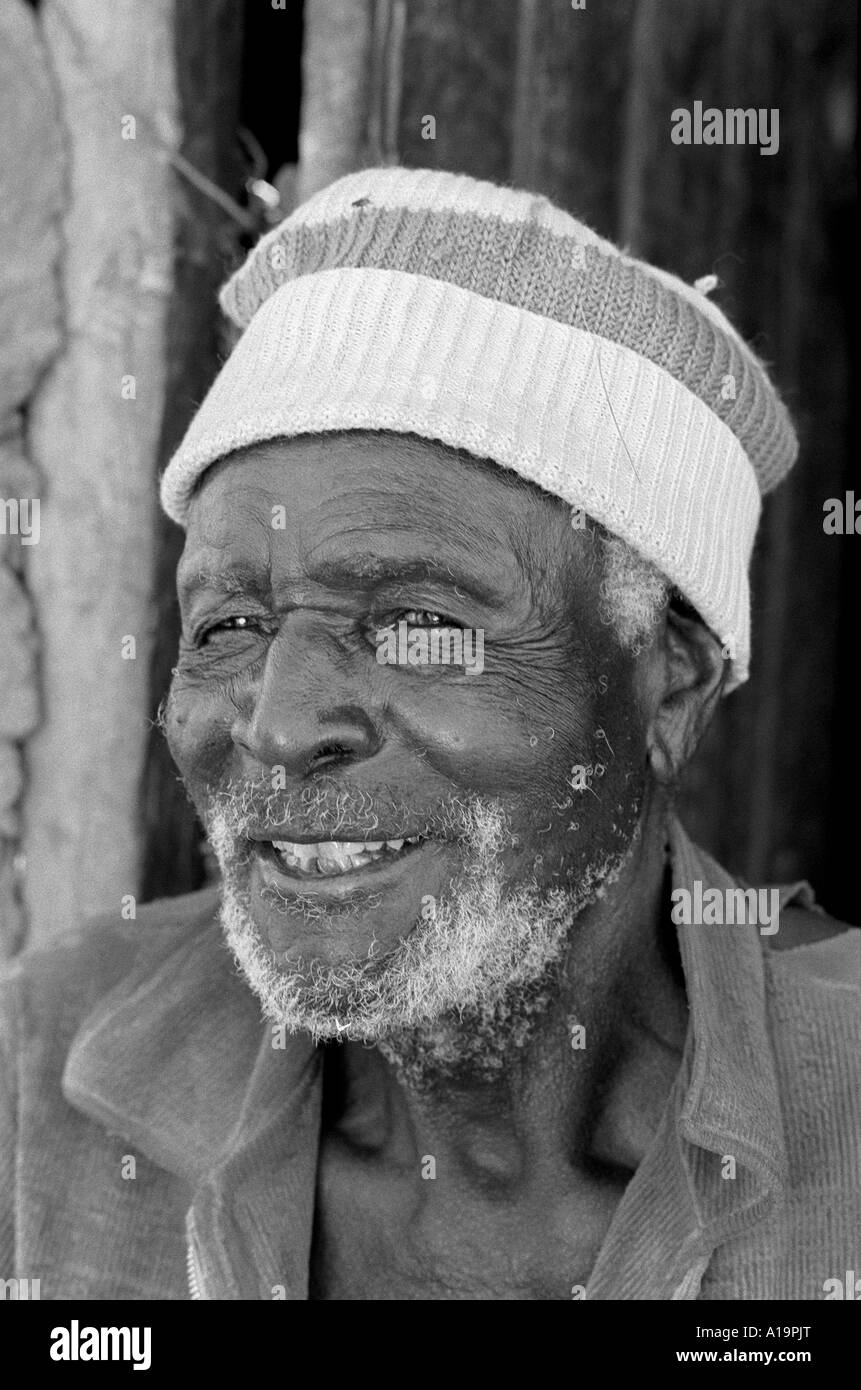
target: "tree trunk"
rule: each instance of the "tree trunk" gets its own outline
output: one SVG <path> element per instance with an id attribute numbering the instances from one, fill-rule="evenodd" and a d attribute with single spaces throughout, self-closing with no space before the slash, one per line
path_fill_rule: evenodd
<path id="1" fill-rule="evenodd" d="M 43 480 L 42 535 L 28 560 L 28 581 L 39 619 L 44 724 L 28 744 L 25 810 L 26 902 L 32 945 L 60 937 L 97 910 L 120 911 L 122 898 L 139 895 L 142 848 L 140 792 L 150 712 L 149 678 L 155 626 L 154 583 L 157 451 L 165 400 L 168 314 L 172 290 L 175 223 L 174 174 L 167 158 L 179 145 L 174 53 L 174 0 L 118 0 L 106 7 L 83 0 L 45 0 L 40 12 L 64 129 L 69 185 L 63 227 L 62 291 L 68 338 L 63 352 L 32 401 L 30 440 Z"/>

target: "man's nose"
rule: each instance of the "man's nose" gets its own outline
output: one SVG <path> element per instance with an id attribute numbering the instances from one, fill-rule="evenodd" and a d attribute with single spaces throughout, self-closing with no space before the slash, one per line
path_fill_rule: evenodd
<path id="1" fill-rule="evenodd" d="M 314 615 L 294 612 L 286 617 L 270 647 L 263 672 L 250 698 L 252 703 L 237 716 L 232 729 L 234 742 L 255 766 L 247 769 L 258 776 L 261 768 L 284 767 L 287 779 L 300 779 L 315 771 L 372 757 L 381 743 L 377 729 L 359 694 L 359 676 L 356 669 L 357 653 L 345 650 L 327 626 Z"/>

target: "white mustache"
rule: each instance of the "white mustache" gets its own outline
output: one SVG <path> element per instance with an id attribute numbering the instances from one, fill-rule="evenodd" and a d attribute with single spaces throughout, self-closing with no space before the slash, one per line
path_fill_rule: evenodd
<path id="1" fill-rule="evenodd" d="M 471 825 L 470 798 L 448 797 L 423 808 L 410 804 L 388 787 L 375 788 L 373 792 L 339 784 L 330 778 L 296 792 L 274 787 L 266 778 L 250 782 L 228 783 L 208 798 L 202 815 L 208 831 L 215 818 L 226 823 L 236 838 L 271 833 L 271 838 L 294 839 L 299 836 L 317 841 L 348 840 L 352 841 L 385 840 L 415 835 L 438 839 L 461 838 Z M 292 834 L 279 834 L 283 826 L 289 826 Z"/>

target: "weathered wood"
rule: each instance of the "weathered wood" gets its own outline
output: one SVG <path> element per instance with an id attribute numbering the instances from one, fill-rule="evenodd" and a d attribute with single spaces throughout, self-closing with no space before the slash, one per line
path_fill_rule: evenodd
<path id="1" fill-rule="evenodd" d="M 64 188 L 62 137 L 48 63 L 33 10 L 21 0 L 11 0 L 0 8 L 0 124 L 4 141 L 2 191 L 0 199 L 0 508 L 9 500 L 41 499 L 40 479 L 29 455 L 23 407 L 61 342 L 61 310 L 57 268 L 60 254 L 60 218 Z M 13 512 L 0 511 L 0 957 L 10 955 L 23 943 L 26 925 L 21 902 L 20 805 L 24 784 L 22 745 L 39 721 L 35 626 L 25 573 L 37 531 L 24 538 L 12 532 Z M 27 530 L 35 518 L 31 508 Z"/>
<path id="2" fill-rule="evenodd" d="M 501 180 L 509 178 L 513 114 L 512 87 L 517 36 L 517 0 L 461 0 L 454 6 L 447 0 L 423 0 L 409 5 L 404 48 L 404 75 L 400 143 L 403 163 L 415 167 L 443 168 Z M 423 122 L 430 115 L 436 124 L 430 139 L 431 127 Z"/>
<path id="3" fill-rule="evenodd" d="M 240 230 L 216 203 L 177 179 L 173 192 L 176 233 L 175 279 L 166 329 L 166 394 L 158 452 L 160 466 L 165 466 L 218 368 L 225 345 L 216 292 L 241 256 Z M 233 192 L 242 187 L 235 130 L 240 94 L 241 14 L 233 0 L 210 0 L 205 9 L 195 0 L 176 0 L 177 83 L 183 132 L 182 152 L 195 168 L 218 186 Z M 141 893 L 143 900 L 192 890 L 202 882 L 204 870 L 200 830 L 161 733 L 154 724 L 149 729 L 142 789 L 144 848 Z M 160 512 L 155 522 L 156 564 L 155 597 L 157 638 L 150 675 L 150 711 L 153 716 L 166 693 L 176 658 L 180 624 L 176 596 L 175 573 L 185 534 Z M 273 28 L 284 16 L 272 11 Z"/>
<path id="4" fill-rule="evenodd" d="M 44 479 L 41 541 L 28 559 L 28 578 L 39 621 L 45 721 L 27 748 L 25 896 L 33 945 L 58 937 L 98 908 L 119 912 L 122 895 L 139 893 L 142 848 L 140 786 L 147 741 L 155 610 L 153 601 L 156 461 L 166 387 L 166 324 L 173 285 L 174 179 L 166 154 L 178 146 L 173 0 L 118 0 L 108 8 L 79 0 L 45 0 L 39 15 L 50 56 L 65 134 L 69 187 L 63 229 L 62 294 L 67 316 L 68 344 L 31 404 L 31 445 Z M 134 638 L 134 659 L 123 659 L 123 639 Z"/>
<path id="5" fill-rule="evenodd" d="M 621 152 L 619 180 L 619 208 L 617 232 L 619 243 L 633 254 L 638 254 L 643 224 L 644 188 L 643 170 L 647 167 L 650 144 L 654 139 L 652 121 L 654 114 L 650 109 L 655 91 L 659 86 L 663 36 L 661 32 L 659 0 L 641 0 L 630 20 L 630 41 L 628 53 L 628 77 L 625 101 L 625 126 Z"/>
<path id="6" fill-rule="evenodd" d="M 822 532 L 822 501 L 849 487 L 846 450 L 848 361 L 839 278 L 828 256 L 836 171 L 845 159 L 828 129 L 824 98 L 841 69 L 840 50 L 850 48 L 855 19 L 845 6 L 782 6 L 770 0 L 690 7 L 681 0 L 659 6 L 661 69 L 653 86 L 646 125 L 652 137 L 642 161 L 642 252 L 691 280 L 714 269 L 723 282 L 715 297 L 768 362 L 800 425 L 801 460 L 786 484 L 767 501 L 752 571 L 754 639 L 752 681 L 725 703 L 688 780 L 683 812 L 694 833 L 730 866 L 753 880 L 810 877 L 830 910 L 851 911 L 845 862 L 836 885 L 826 866 L 830 769 L 843 761 L 832 727 L 843 653 L 836 639 L 842 548 L 851 542 Z M 721 107 L 779 109 L 780 150 L 770 157 L 749 146 L 673 147 L 666 136 L 671 109 L 699 100 Z"/>
<path id="7" fill-rule="evenodd" d="M 372 0 L 306 0 L 305 29 L 305 51 L 303 59 L 303 109 L 300 133 L 300 155 L 298 195 L 300 202 L 325 185 L 364 164 L 367 145 L 371 59 L 373 50 L 374 12 Z"/>
<path id="8" fill-rule="evenodd" d="M 518 186 L 530 187 L 536 177 L 539 163 L 538 94 L 536 76 L 536 43 L 539 24 L 539 0 L 518 0 L 517 35 L 514 71 L 514 115 L 510 164 L 512 181 Z"/>
<path id="9" fill-rule="evenodd" d="M 403 90 L 403 63 L 406 22 L 406 0 L 374 0 L 366 142 L 362 162 L 368 165 L 393 165 L 399 163 L 399 129 Z"/>

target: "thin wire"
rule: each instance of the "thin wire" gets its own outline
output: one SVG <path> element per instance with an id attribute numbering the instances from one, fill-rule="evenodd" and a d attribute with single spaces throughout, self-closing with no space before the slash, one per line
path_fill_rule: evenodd
<path id="1" fill-rule="evenodd" d="M 604 379 L 600 356 L 600 350 L 595 342 L 596 359 L 603 389 L 607 403 L 620 440 L 633 470 L 639 482 L 642 482 L 616 417 L 607 387 Z"/>
<path id="2" fill-rule="evenodd" d="M 258 229 L 256 220 L 229 195 L 179 153 L 171 150 L 156 133 L 155 138 L 160 142 L 167 153 L 168 160 L 179 173 L 232 217 L 245 231 L 254 232 Z"/>
<path id="3" fill-rule="evenodd" d="M 582 321 L 583 328 L 589 335 L 592 340 L 592 345 L 605 398 L 618 435 L 638 482 L 642 483 L 641 479 L 619 425 L 610 397 L 603 373 L 597 334 L 593 334 L 586 323 L 581 304 L 578 302 L 577 309 Z"/>

